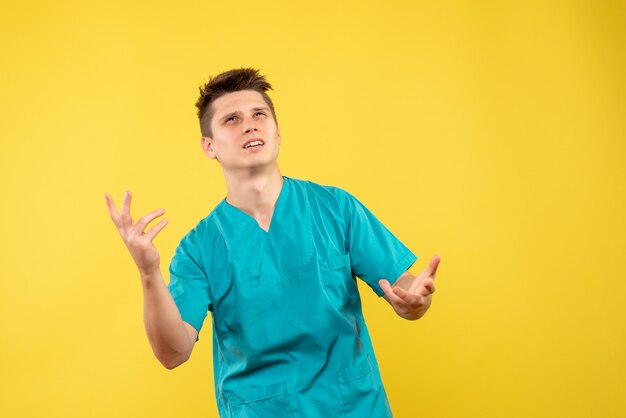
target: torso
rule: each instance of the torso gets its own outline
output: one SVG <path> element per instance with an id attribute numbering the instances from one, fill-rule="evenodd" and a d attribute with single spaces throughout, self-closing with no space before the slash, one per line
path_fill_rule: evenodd
<path id="1" fill-rule="evenodd" d="M 286 178 L 275 207 L 272 221 L 260 222 L 223 200 L 207 219 L 207 226 L 216 234 L 211 241 L 222 248 L 218 254 L 208 247 L 205 258 L 214 260 L 207 272 L 209 277 L 213 303 L 214 363 L 216 394 L 221 415 L 227 417 L 249 416 L 314 417 L 339 416 L 337 411 L 345 411 L 343 416 L 391 416 L 368 332 L 362 315 L 360 298 L 345 242 L 346 226 L 334 202 L 330 189 L 307 182 Z"/>

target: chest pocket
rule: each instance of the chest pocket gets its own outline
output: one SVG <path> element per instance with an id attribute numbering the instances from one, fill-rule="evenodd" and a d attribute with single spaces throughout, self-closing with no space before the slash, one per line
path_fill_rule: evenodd
<path id="1" fill-rule="evenodd" d="M 358 290 L 355 278 L 351 270 L 350 254 L 332 256 L 321 261 L 321 273 L 324 287 L 327 296 L 332 305 L 337 308 L 341 309 L 348 305 L 355 303 L 358 298 Z"/>

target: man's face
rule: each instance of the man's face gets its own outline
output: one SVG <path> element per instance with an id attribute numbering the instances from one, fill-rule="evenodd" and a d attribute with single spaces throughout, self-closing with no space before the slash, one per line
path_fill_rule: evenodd
<path id="1" fill-rule="evenodd" d="M 270 109 L 259 92 L 251 90 L 244 90 L 226 94 L 215 100 L 212 104 L 214 113 L 211 122 L 212 138 L 202 137 L 202 145 L 205 153 L 208 157 L 217 159 L 224 170 L 259 168 L 270 165 L 276 164 L 281 138 L 277 126 Z"/>

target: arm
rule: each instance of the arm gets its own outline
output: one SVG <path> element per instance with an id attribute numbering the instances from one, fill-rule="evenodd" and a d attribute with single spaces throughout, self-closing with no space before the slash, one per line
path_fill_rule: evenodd
<path id="1" fill-rule="evenodd" d="M 147 335 L 154 354 L 164 367 L 171 369 L 175 368 L 189 359 L 198 334 L 194 327 L 182 320 L 180 313 L 164 281 L 160 271 L 152 275 L 141 275 L 144 298 L 144 322 Z"/>
<path id="2" fill-rule="evenodd" d="M 384 297 L 400 317 L 409 320 L 416 320 L 422 317 L 429 308 L 432 302 L 432 294 L 435 292 L 434 281 L 436 273 L 440 260 L 440 256 L 434 256 L 431 260 L 428 267 L 418 276 L 413 275 L 407 271 L 400 276 L 394 283 L 393 288 L 386 279 L 382 279 L 378 282 L 384 292 Z"/>
<path id="3" fill-rule="evenodd" d="M 174 368 L 188 360 L 196 340 L 197 332 L 192 326 L 183 321 L 176 305 L 164 282 L 160 269 L 160 257 L 152 241 L 156 236 L 167 224 L 167 219 L 163 219 L 146 232 L 144 232 L 149 222 L 164 214 L 164 209 L 159 209 L 144 216 L 134 224 L 130 213 L 131 195 L 128 191 L 124 196 L 120 212 L 118 212 L 110 195 L 105 195 L 110 215 L 140 272 L 144 298 L 144 320 L 146 332 L 153 351 L 158 360 L 168 369 Z"/>

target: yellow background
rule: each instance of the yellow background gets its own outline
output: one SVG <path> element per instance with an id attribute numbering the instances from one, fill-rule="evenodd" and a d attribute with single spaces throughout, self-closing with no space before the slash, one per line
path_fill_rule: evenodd
<path id="1" fill-rule="evenodd" d="M 419 273 L 433 254 L 442 255 L 433 307 L 421 321 L 405 322 L 365 286 L 361 286 L 366 315 L 392 407 L 397 417 L 626 417 L 626 218 L 626 6 L 622 2 L 321 1 L 314 2 L 66 1 L 1 3 L 0 152 L 0 247 L 2 275 L 0 298 L 0 417 L 217 417 L 213 388 L 209 320 L 189 362 L 170 372 L 154 358 L 143 330 L 143 298 L 137 271 L 107 214 L 103 193 L 111 192 L 119 205 L 124 189 L 134 192 L 134 217 L 163 206 L 171 222 L 156 240 L 164 273 L 179 239 L 226 195 L 220 167 L 202 154 L 194 105 L 199 84 L 218 72 L 241 66 L 258 67 L 271 81 L 283 140 L 280 162 L 284 175 L 344 187 L 361 200 L 420 257 L 413 270 Z"/>

